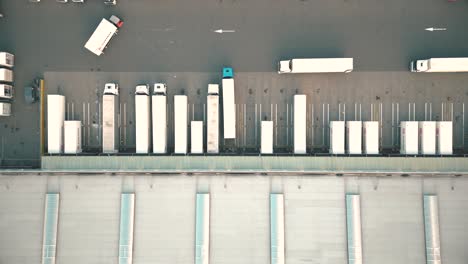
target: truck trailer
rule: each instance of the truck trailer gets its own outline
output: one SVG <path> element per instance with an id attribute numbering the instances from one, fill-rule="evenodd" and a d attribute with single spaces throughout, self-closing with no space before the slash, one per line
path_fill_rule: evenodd
<path id="1" fill-rule="evenodd" d="M 153 149 L 153 153 L 159 154 L 163 154 L 167 152 L 167 103 L 166 92 L 167 88 L 165 83 L 155 83 L 152 98 L 152 131 Z"/>
<path id="2" fill-rule="evenodd" d="M 353 58 L 303 58 L 299 59 L 283 60 L 278 63 L 278 74 L 287 73 L 341 73 L 348 73 L 353 71 Z"/>
<path id="3" fill-rule="evenodd" d="M 194 154 L 203 154 L 203 121 L 191 121 L 191 153 Z"/>
<path id="4" fill-rule="evenodd" d="M 468 57 L 461 57 L 457 58 L 433 58 L 422 60 L 411 61 L 410 66 L 410 72 L 424 72 L 428 73 L 433 72 L 468 72 Z"/>
<path id="5" fill-rule="evenodd" d="M 94 32 L 86 43 L 84 47 L 99 57 L 101 55 L 112 37 L 117 34 L 118 30 L 124 23 L 117 17 L 113 15 L 109 20 L 103 18 L 98 26 Z"/>
<path id="6" fill-rule="evenodd" d="M 82 152 L 81 137 L 81 121 L 76 121 L 66 120 L 68 121 L 64 121 L 64 153 L 67 154 L 77 154 Z"/>
<path id="7" fill-rule="evenodd" d="M 207 108 L 207 153 L 215 153 L 213 154 L 219 153 L 219 84 L 208 84 Z"/>
<path id="8" fill-rule="evenodd" d="M 0 82 L 8 83 L 12 83 L 13 81 L 13 72 L 11 70 L 3 68 L 0 68 Z"/>
<path id="9" fill-rule="evenodd" d="M 236 119 L 235 98 L 235 94 L 233 74 L 232 68 L 223 68 L 223 75 L 222 83 L 223 93 L 222 95 L 223 99 L 223 113 L 224 135 L 225 139 L 236 139 Z"/>
<path id="10" fill-rule="evenodd" d="M 0 52 L 0 66 L 11 68 L 14 66 L 14 55 L 7 52 Z"/>
<path id="11" fill-rule="evenodd" d="M 187 102 L 187 95 L 175 95 L 174 98 L 174 153 L 179 154 L 187 154 L 187 107 L 188 109 Z"/>
<path id="12" fill-rule="evenodd" d="M 294 95 L 294 140 L 294 154 L 306 154 L 306 95 L 300 94 L 302 95 Z"/>
<path id="13" fill-rule="evenodd" d="M 136 153 L 145 154 L 149 153 L 150 141 L 150 104 L 149 89 L 149 85 L 137 85 L 135 93 L 135 120 L 136 134 L 135 132 L 136 140 Z"/>
<path id="14" fill-rule="evenodd" d="M 118 119 L 119 104 L 118 95 L 119 95 L 118 91 L 119 89 L 117 84 L 113 83 L 106 83 L 103 96 L 102 125 L 102 143 L 103 153 L 117 153 L 119 149 L 119 142 Z"/>
<path id="15" fill-rule="evenodd" d="M 63 153 L 63 147 L 64 145 L 63 140 L 65 113 L 65 96 L 61 95 L 49 94 L 47 97 L 47 139 L 48 153 L 53 154 L 58 154 Z"/>

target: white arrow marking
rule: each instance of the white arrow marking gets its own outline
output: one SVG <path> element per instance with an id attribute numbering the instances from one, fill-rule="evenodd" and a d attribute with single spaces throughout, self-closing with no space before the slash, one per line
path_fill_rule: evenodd
<path id="1" fill-rule="evenodd" d="M 216 33 L 221 33 L 219 34 L 226 33 L 233 33 L 236 31 L 234 30 L 226 30 L 221 29 L 213 31 Z"/>
<path id="2" fill-rule="evenodd" d="M 438 28 L 430 27 L 432 28 L 426 28 L 425 30 L 433 32 L 431 31 L 445 31 L 448 29 L 444 28 Z"/>

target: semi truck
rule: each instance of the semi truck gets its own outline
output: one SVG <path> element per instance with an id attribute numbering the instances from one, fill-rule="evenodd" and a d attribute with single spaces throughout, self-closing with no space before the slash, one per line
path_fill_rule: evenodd
<path id="1" fill-rule="evenodd" d="M 82 152 L 81 137 L 81 121 L 77 120 L 68 120 L 64 122 L 64 153 L 67 154 L 77 154 Z"/>
<path id="2" fill-rule="evenodd" d="M 297 59 L 283 60 L 278 63 L 278 74 L 287 73 L 341 73 L 348 73 L 353 71 L 353 58 L 299 58 L 301 59 L 295 58 Z"/>
<path id="3" fill-rule="evenodd" d="M 227 67 L 223 69 L 223 77 L 222 81 L 223 95 L 222 93 L 223 101 L 223 113 L 224 135 L 225 139 L 236 139 L 236 123 L 235 94 L 234 85 L 233 72 L 232 68 Z"/>
<path id="4" fill-rule="evenodd" d="M 0 82 L 12 83 L 13 81 L 13 72 L 11 70 L 3 68 L 0 68 Z"/>
<path id="5" fill-rule="evenodd" d="M 461 57 L 457 58 L 433 58 L 422 60 L 411 61 L 410 66 L 410 72 L 425 72 L 429 73 L 432 72 L 468 72 L 468 57 Z"/>
<path id="6" fill-rule="evenodd" d="M 102 125 L 102 143 L 103 153 L 117 153 L 119 149 L 119 142 L 118 119 L 119 104 L 118 100 L 119 90 L 118 84 L 114 83 L 106 83 L 103 96 Z"/>
<path id="7" fill-rule="evenodd" d="M 116 16 L 112 15 L 109 20 L 103 18 L 94 32 L 91 36 L 86 43 L 84 47 L 99 57 L 103 53 L 109 42 L 112 37 L 117 34 L 119 28 L 123 25 L 123 21 Z"/>
<path id="8" fill-rule="evenodd" d="M 219 153 L 219 84 L 208 84 L 207 108 L 207 153 L 215 153 L 213 154 Z"/>
<path id="9" fill-rule="evenodd" d="M 153 149 L 153 153 L 159 154 L 163 154 L 167 152 L 167 103 L 166 92 L 167 88 L 165 83 L 155 83 L 152 98 L 152 131 Z"/>
<path id="10" fill-rule="evenodd" d="M 10 116 L 11 114 L 11 104 L 6 102 L 0 102 L 0 116 Z"/>
<path id="11" fill-rule="evenodd" d="M 150 141 L 150 107 L 149 86 L 148 84 L 136 86 L 135 95 L 135 120 L 136 134 L 135 132 L 136 140 L 136 153 L 145 154 L 149 153 Z"/>
<path id="12" fill-rule="evenodd" d="M 13 87 L 10 85 L 4 84 L 0 84 L 0 98 L 6 99 L 10 99 L 13 98 Z"/>
<path id="13" fill-rule="evenodd" d="M 14 66 L 14 55 L 7 52 L 0 52 L 0 66 L 11 68 Z"/>
<path id="14" fill-rule="evenodd" d="M 65 96 L 53 94 L 49 94 L 47 97 L 47 139 L 48 153 L 54 154 L 58 154 L 63 153 L 63 139 L 65 115 Z"/>
<path id="15" fill-rule="evenodd" d="M 191 153 L 194 154 L 203 154 L 203 121 L 191 121 Z"/>
<path id="16" fill-rule="evenodd" d="M 175 95 L 174 98 L 174 153 L 179 154 L 187 154 L 187 107 L 188 109 L 187 102 L 187 95 Z"/>

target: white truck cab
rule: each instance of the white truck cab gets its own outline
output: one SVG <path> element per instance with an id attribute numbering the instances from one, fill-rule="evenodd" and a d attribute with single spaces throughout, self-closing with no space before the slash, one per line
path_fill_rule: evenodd
<path id="1" fill-rule="evenodd" d="M 119 88 L 118 84 L 114 83 L 106 83 L 105 86 L 104 91 L 104 95 L 119 95 Z"/>
<path id="2" fill-rule="evenodd" d="M 147 84 L 144 84 L 136 86 L 135 95 L 149 95 L 149 85 Z"/>
<path id="3" fill-rule="evenodd" d="M 155 83 L 154 86 L 153 94 L 156 95 L 166 95 L 166 92 L 167 88 L 165 83 Z"/>

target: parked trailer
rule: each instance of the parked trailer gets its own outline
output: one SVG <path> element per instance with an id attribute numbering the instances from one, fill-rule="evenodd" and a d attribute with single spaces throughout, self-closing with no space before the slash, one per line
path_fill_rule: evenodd
<path id="1" fill-rule="evenodd" d="M 145 154 L 149 153 L 150 141 L 150 104 L 149 89 L 149 85 L 137 85 L 135 93 L 135 122 L 136 134 L 135 132 L 136 140 L 136 153 Z"/>
<path id="2" fill-rule="evenodd" d="M 419 124 L 419 131 L 420 153 L 424 155 L 435 155 L 436 153 L 436 122 L 434 121 L 420 121 Z"/>
<path id="3" fill-rule="evenodd" d="M 363 123 L 363 140 L 364 138 L 363 144 L 364 154 L 370 155 L 374 154 L 379 154 L 379 122 L 377 121 L 366 121 L 364 122 Z"/>
<path id="4" fill-rule="evenodd" d="M 191 121 L 191 153 L 196 154 L 202 154 L 203 152 L 203 121 Z"/>
<path id="5" fill-rule="evenodd" d="M 167 109 L 166 84 L 162 83 L 154 83 L 154 89 L 152 99 L 152 123 L 153 153 L 159 154 L 163 154 L 167 152 Z"/>
<path id="6" fill-rule="evenodd" d="M 0 84 L 0 98 L 6 99 L 10 99 L 13 98 L 13 87 L 10 85 L 4 84 Z"/>
<path id="7" fill-rule="evenodd" d="M 0 82 L 4 82 L 11 83 L 13 82 L 13 72 L 11 70 L 3 68 L 0 68 Z"/>
<path id="8" fill-rule="evenodd" d="M 53 154 L 58 154 L 63 153 L 63 135 L 64 131 L 65 109 L 65 96 L 61 95 L 48 94 L 47 97 L 47 139 L 48 153 Z"/>
<path id="9" fill-rule="evenodd" d="M 102 116 L 103 120 L 102 125 L 102 141 L 103 153 L 117 153 L 119 149 L 119 142 L 118 119 L 119 108 L 118 95 L 118 85 L 113 83 L 106 83 L 103 98 L 103 107 Z"/>
<path id="10" fill-rule="evenodd" d="M 0 52 L 0 66 L 11 68 L 14 67 L 14 55 L 7 52 Z"/>
<path id="11" fill-rule="evenodd" d="M 362 154 L 362 122 L 360 121 L 347 121 L 346 124 L 346 139 L 347 153 L 349 154 L 353 154 L 357 155 L 358 154 Z"/>
<path id="12" fill-rule="evenodd" d="M 174 140 L 174 153 L 179 154 L 187 154 L 187 96 L 183 95 L 174 95 L 174 133 L 175 131 Z"/>
<path id="13" fill-rule="evenodd" d="M 299 59 L 283 60 L 278 63 L 278 74 L 287 73 L 341 73 L 348 73 L 353 71 L 353 58 L 303 58 Z"/>
<path id="14" fill-rule="evenodd" d="M 219 84 L 208 84 L 207 108 L 207 153 L 219 153 Z"/>
<path id="15" fill-rule="evenodd" d="M 345 121 L 331 121 L 330 124 L 330 154 L 345 154 Z"/>
<path id="16" fill-rule="evenodd" d="M 261 124 L 261 154 L 273 154 L 273 121 L 262 121 Z"/>
<path id="17" fill-rule="evenodd" d="M 413 72 L 428 72 L 426 73 L 435 72 L 468 72 L 468 57 L 462 57 L 458 58 L 433 58 L 422 60 L 411 61 L 410 66 L 410 71 Z"/>
<path id="18" fill-rule="evenodd" d="M 0 102 L 0 116 L 11 116 L 11 104 L 6 102 Z"/>
<path id="19" fill-rule="evenodd" d="M 402 121 L 400 124 L 400 152 L 401 154 L 410 155 L 417 155 L 418 153 L 418 149 L 419 145 L 418 140 L 418 122 L 416 121 Z"/>
<path id="20" fill-rule="evenodd" d="M 294 154 L 306 154 L 306 95 L 294 95 Z"/>
<path id="21" fill-rule="evenodd" d="M 117 17 L 113 15 L 109 20 L 103 18 L 98 26 L 94 32 L 86 43 L 84 47 L 99 57 L 103 52 L 106 47 L 107 47 L 108 43 L 113 36 L 117 34 L 119 28 L 122 26 L 123 22 Z"/>
<path id="22" fill-rule="evenodd" d="M 437 124 L 436 134 L 437 140 L 437 154 L 440 155 L 452 155 L 453 153 L 453 126 L 452 121 L 438 121 Z"/>
<path id="23" fill-rule="evenodd" d="M 65 121 L 64 122 L 64 153 L 67 154 L 77 154 L 82 152 L 81 137 L 81 121 L 69 120 Z"/>
<path id="24" fill-rule="evenodd" d="M 223 89 L 223 113 L 224 135 L 224 139 L 236 139 L 236 121 L 235 96 L 234 81 L 231 68 L 224 68 L 223 71 L 222 87 Z"/>

